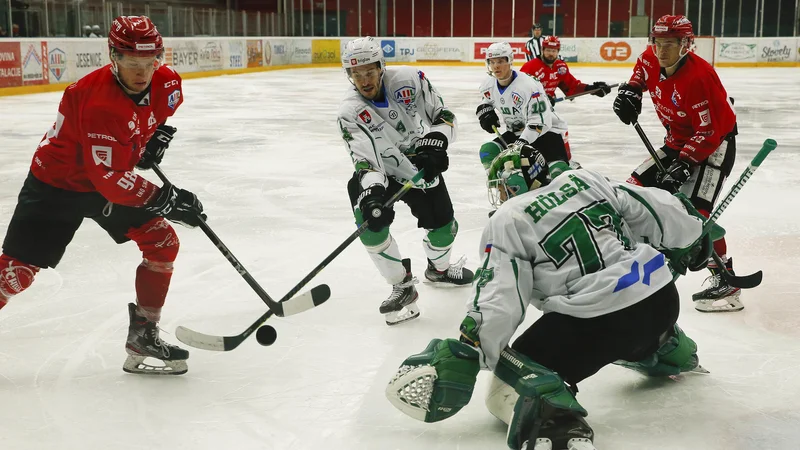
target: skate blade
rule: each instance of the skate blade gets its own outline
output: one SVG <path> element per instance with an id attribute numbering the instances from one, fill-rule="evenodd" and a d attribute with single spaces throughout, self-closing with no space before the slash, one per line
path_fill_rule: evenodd
<path id="1" fill-rule="evenodd" d="M 128 355 L 123 367 L 123 371 L 134 374 L 157 375 L 178 375 L 185 374 L 188 370 L 186 360 L 178 360 L 166 361 L 155 359 L 165 364 L 162 366 L 157 366 L 146 363 L 145 360 L 147 357 L 139 355 Z"/>
<path id="2" fill-rule="evenodd" d="M 437 288 L 455 288 L 470 287 L 472 283 L 471 281 L 467 282 L 463 284 L 456 284 L 452 282 L 431 279 L 426 276 L 422 284 L 433 286 Z"/>
<path id="3" fill-rule="evenodd" d="M 404 309 L 400 311 L 396 311 L 390 312 L 385 314 L 385 320 L 387 325 L 391 326 L 399 324 L 416 318 L 419 316 L 420 312 L 415 302 L 404 307 Z"/>
<path id="4" fill-rule="evenodd" d="M 739 299 L 740 291 L 737 291 L 734 295 L 718 299 L 696 300 L 694 302 L 695 309 L 701 312 L 735 312 L 744 309 L 744 306 Z"/>

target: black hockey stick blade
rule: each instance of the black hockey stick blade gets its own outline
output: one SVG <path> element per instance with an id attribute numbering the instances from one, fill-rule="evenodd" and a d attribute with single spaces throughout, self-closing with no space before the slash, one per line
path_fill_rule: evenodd
<path id="1" fill-rule="evenodd" d="M 727 268 L 721 258 L 714 252 L 712 252 L 712 257 L 720 270 L 720 276 L 731 286 L 742 289 L 750 289 L 759 286 L 762 281 L 763 275 L 762 271 L 760 270 L 752 274 L 740 276 L 732 274 Z"/>
<path id="2" fill-rule="evenodd" d="M 236 348 L 265 322 L 276 313 L 269 309 L 243 332 L 237 335 L 231 336 L 222 336 L 210 335 L 198 332 L 182 326 L 178 326 L 175 334 L 178 340 L 185 344 L 195 348 L 213 351 L 229 351 Z M 330 289 L 327 285 L 323 284 L 310 289 L 311 290 L 291 299 L 292 300 L 298 299 L 298 305 L 304 305 L 306 309 L 296 310 L 293 314 L 321 304 L 328 300 L 330 296 Z"/>

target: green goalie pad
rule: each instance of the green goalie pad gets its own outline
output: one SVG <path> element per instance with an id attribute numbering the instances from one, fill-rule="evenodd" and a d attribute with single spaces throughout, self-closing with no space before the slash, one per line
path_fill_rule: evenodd
<path id="1" fill-rule="evenodd" d="M 685 334 L 679 326 L 675 324 L 669 335 L 659 349 L 653 354 L 637 362 L 617 361 L 614 364 L 635 370 L 645 375 L 655 377 L 675 375 L 696 369 L 699 365 L 699 359 L 697 355 L 697 344 Z"/>
<path id="2" fill-rule="evenodd" d="M 415 419 L 426 422 L 437 422 L 453 416 L 470 401 L 480 367 L 479 360 L 479 352 L 474 348 L 455 339 L 432 339 L 423 352 L 411 356 L 404 361 L 387 386 L 385 393 L 388 400 L 403 413 Z"/>
<path id="3" fill-rule="evenodd" d="M 495 376 L 513 388 L 519 396 L 516 402 L 511 420 L 508 428 L 507 443 L 510 448 L 518 449 L 523 441 L 527 440 L 549 419 L 569 417 L 576 423 L 583 423 L 581 418 L 587 416 L 588 412 L 580 405 L 561 377 L 551 370 L 533 361 L 526 356 L 506 346 L 502 352 L 494 372 Z"/>

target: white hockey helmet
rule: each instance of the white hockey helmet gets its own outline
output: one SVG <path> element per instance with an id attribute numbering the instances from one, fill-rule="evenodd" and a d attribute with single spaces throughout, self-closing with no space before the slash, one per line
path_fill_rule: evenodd
<path id="1" fill-rule="evenodd" d="M 342 67 L 350 78 L 350 69 L 358 66 L 370 64 L 379 63 L 382 74 L 386 65 L 383 51 L 379 42 L 372 37 L 368 36 L 350 41 L 346 44 L 342 53 Z"/>
<path id="2" fill-rule="evenodd" d="M 513 50 L 511 46 L 508 42 L 498 42 L 492 44 L 487 48 L 486 53 L 486 61 L 487 66 L 490 58 L 506 57 L 509 63 L 513 63 L 514 55 Z"/>

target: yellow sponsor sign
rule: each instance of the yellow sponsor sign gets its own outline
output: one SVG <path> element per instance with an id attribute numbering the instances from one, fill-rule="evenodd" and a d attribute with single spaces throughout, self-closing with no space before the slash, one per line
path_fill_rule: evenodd
<path id="1" fill-rule="evenodd" d="M 312 64 L 325 63 L 336 63 L 340 62 L 340 40 L 322 39 L 320 40 L 312 40 Z"/>

